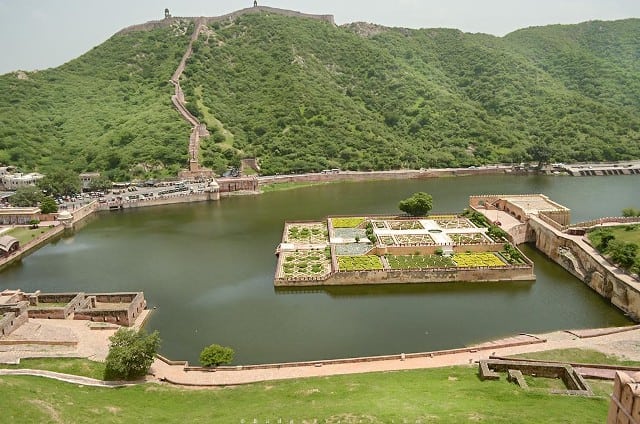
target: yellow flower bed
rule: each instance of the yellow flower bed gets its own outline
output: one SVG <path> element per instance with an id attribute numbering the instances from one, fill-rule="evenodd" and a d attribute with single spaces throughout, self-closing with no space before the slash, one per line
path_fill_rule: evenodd
<path id="1" fill-rule="evenodd" d="M 331 218 L 333 228 L 357 228 L 360 224 L 364 222 L 365 218 L 363 217 L 347 217 L 343 218 Z"/>
<path id="2" fill-rule="evenodd" d="M 493 267 L 506 266 L 505 262 L 492 252 L 482 252 L 480 253 L 459 253 L 453 255 L 453 259 L 458 267 Z"/>
<path id="3" fill-rule="evenodd" d="M 383 269 L 382 263 L 379 257 L 374 255 L 363 255 L 361 256 L 338 256 L 338 266 L 341 271 L 350 271 L 373 270 L 379 270 Z"/>

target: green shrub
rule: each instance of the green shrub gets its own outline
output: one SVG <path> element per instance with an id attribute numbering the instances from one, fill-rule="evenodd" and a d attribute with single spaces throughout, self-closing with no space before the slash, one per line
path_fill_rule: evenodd
<path id="1" fill-rule="evenodd" d="M 216 344 L 212 344 L 201 351 L 199 358 L 202 365 L 206 367 L 213 367 L 221 365 L 230 363 L 233 359 L 234 355 L 234 350 L 228 347 L 226 347 Z"/>
<path id="2" fill-rule="evenodd" d="M 120 328 L 116 333 L 109 338 L 111 343 L 105 363 L 105 379 L 110 380 L 114 380 L 121 379 L 126 380 L 135 379 L 146 375 L 153 361 L 154 356 L 160 345 L 160 340 L 158 332 L 156 331 L 148 335 L 143 331 L 139 332 L 133 329 Z"/>

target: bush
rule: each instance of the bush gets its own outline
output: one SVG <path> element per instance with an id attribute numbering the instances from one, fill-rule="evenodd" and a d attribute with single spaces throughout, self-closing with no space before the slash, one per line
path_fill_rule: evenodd
<path id="1" fill-rule="evenodd" d="M 217 366 L 224 364 L 230 363 L 233 359 L 234 353 L 233 349 L 216 344 L 212 344 L 201 351 L 199 359 L 202 365 L 206 367 Z"/>
<path id="2" fill-rule="evenodd" d="M 122 379 L 126 380 L 135 379 L 146 375 L 153 361 L 154 356 L 160 345 L 159 333 L 156 331 L 148 335 L 143 331 L 121 328 L 114 335 L 109 338 L 111 345 L 106 359 L 105 368 L 105 380 L 112 380 Z"/>

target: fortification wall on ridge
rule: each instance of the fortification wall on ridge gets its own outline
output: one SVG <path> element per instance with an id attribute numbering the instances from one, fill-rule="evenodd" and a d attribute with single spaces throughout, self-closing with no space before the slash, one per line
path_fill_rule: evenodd
<path id="1" fill-rule="evenodd" d="M 147 31 L 167 27 L 176 22 L 186 20 L 194 22 L 201 20 L 208 25 L 216 22 L 231 21 L 243 15 L 249 14 L 266 13 L 271 13 L 291 17 L 295 17 L 319 20 L 335 25 L 334 15 L 322 15 L 308 14 L 296 11 L 262 6 L 257 6 L 243 9 L 227 14 L 215 17 L 173 17 L 160 20 L 150 21 L 143 24 L 133 25 L 119 31 L 114 35 L 120 35 L 140 31 Z"/>

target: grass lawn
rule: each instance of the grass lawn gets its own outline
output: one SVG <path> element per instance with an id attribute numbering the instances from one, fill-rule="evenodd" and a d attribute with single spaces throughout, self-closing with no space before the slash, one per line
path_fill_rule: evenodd
<path id="1" fill-rule="evenodd" d="M 640 362 L 636 361 L 623 360 L 615 356 L 607 355 L 598 351 L 586 349 L 571 348 L 571 349 L 552 350 L 539 352 L 535 352 L 513 355 L 514 358 L 521 358 L 543 360 L 572 363 L 595 364 L 624 365 L 622 366 L 640 366 Z"/>
<path id="2" fill-rule="evenodd" d="M 105 366 L 104 363 L 92 361 L 86 359 L 74 358 L 34 358 L 32 359 L 22 359 L 19 365 L 14 365 L 0 364 L 0 368 L 7 369 L 34 369 L 51 371 L 88 377 L 98 379 L 103 379 Z M 0 382 L 0 390 L 2 386 Z"/>
<path id="3" fill-rule="evenodd" d="M 277 191 L 284 191 L 293 189 L 302 188 L 320 185 L 330 184 L 330 182 L 307 183 L 297 182 L 288 182 L 284 183 L 277 183 L 262 185 L 260 186 L 260 190 L 264 193 L 272 192 Z"/>
<path id="4" fill-rule="evenodd" d="M 152 384 L 120 389 L 87 388 L 36 377 L 0 376 L 0 409 L 3 413 L 3 421 L 14 423 L 51 422 L 80 423 L 90 422 L 127 423 L 133 422 L 248 423 L 441 423 L 479 422 L 502 423 L 601 423 L 606 419 L 611 383 L 597 383 L 593 386 L 597 396 L 589 398 L 573 396 L 553 395 L 542 389 L 526 391 L 504 380 L 480 382 L 476 366 L 397 372 L 375 373 L 261 383 L 238 387 L 213 390 L 187 390 Z"/>
<path id="5" fill-rule="evenodd" d="M 13 236 L 19 240 L 20 246 L 24 246 L 28 242 L 41 235 L 53 229 L 44 227 L 35 229 L 31 229 L 27 227 L 17 227 L 5 233 L 7 235 Z"/>
<path id="6" fill-rule="evenodd" d="M 640 246 L 640 225 L 635 224 L 633 225 L 606 226 L 592 232 L 588 233 L 588 237 L 593 246 L 598 246 L 601 240 L 602 232 L 609 230 L 615 236 L 615 240 L 621 241 L 627 243 L 634 243 Z M 636 256 L 640 260 L 640 248 Z"/>

